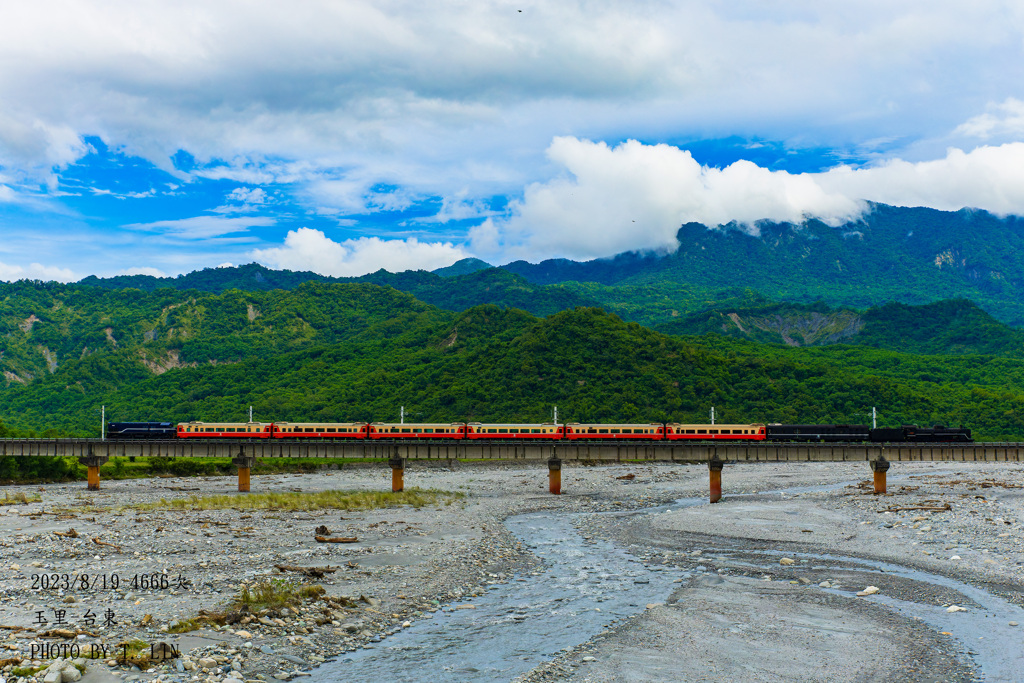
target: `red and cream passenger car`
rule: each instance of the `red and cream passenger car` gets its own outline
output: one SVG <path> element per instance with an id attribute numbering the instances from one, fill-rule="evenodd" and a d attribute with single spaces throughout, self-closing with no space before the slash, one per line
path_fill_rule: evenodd
<path id="1" fill-rule="evenodd" d="M 464 438 L 466 425 L 462 423 L 385 423 L 375 422 L 369 424 L 366 438 L 373 439 L 460 439 Z"/>
<path id="2" fill-rule="evenodd" d="M 668 423 L 665 427 L 665 439 L 671 440 L 765 440 L 766 436 L 765 424 L 690 424 Z"/>
<path id="3" fill-rule="evenodd" d="M 557 440 L 563 438 L 564 425 L 556 425 L 552 423 L 526 424 L 500 423 L 479 423 L 474 422 L 466 424 L 466 438 L 470 439 L 537 440 Z"/>
<path id="4" fill-rule="evenodd" d="M 252 422 L 246 423 L 221 423 L 189 422 L 178 424 L 176 434 L 178 438 L 199 438 L 208 439 L 225 438 L 230 439 L 271 438 L 273 423 Z"/>
<path id="5" fill-rule="evenodd" d="M 664 425 L 659 423 L 633 424 L 567 423 L 564 427 L 564 439 L 571 440 L 658 440 L 663 439 Z"/>
<path id="6" fill-rule="evenodd" d="M 305 438 L 328 439 L 365 439 L 368 431 L 368 425 L 364 423 L 308 423 L 274 422 L 272 436 L 276 439 L 300 439 Z"/>

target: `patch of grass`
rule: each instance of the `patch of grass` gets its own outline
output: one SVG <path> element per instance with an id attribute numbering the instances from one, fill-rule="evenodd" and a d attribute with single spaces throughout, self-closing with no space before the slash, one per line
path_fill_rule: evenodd
<path id="1" fill-rule="evenodd" d="M 296 611 L 302 604 L 316 600 L 327 593 L 323 586 L 296 582 L 286 579 L 271 578 L 262 580 L 251 587 L 244 584 L 238 594 L 225 611 L 215 612 L 201 610 L 198 616 L 187 620 L 182 620 L 167 630 L 171 633 L 182 633 L 192 631 L 208 625 L 222 626 L 227 624 L 246 623 L 260 615 L 276 616 L 286 609 Z"/>
<path id="2" fill-rule="evenodd" d="M 168 627 L 168 633 L 173 633 L 173 634 L 190 632 L 199 629 L 207 622 L 203 616 L 191 619 L 185 620 L 179 620 L 175 625 Z"/>
<path id="3" fill-rule="evenodd" d="M 4 505 L 27 504 L 43 501 L 39 494 L 27 494 L 24 492 L 20 492 L 12 497 L 5 492 L 3 500 L 0 503 Z"/>
<path id="4" fill-rule="evenodd" d="M 138 638 L 130 641 L 119 643 L 115 649 L 116 654 L 114 659 L 120 664 L 138 666 L 140 670 L 145 671 L 152 665 L 150 658 L 150 648 L 148 644 Z"/>
<path id="5" fill-rule="evenodd" d="M 322 585 L 300 584 L 284 579 L 270 579 L 257 583 L 251 591 L 248 585 L 243 585 L 242 589 L 232 605 L 233 609 L 240 609 L 244 606 L 250 611 L 259 611 L 264 609 L 279 610 L 308 600 L 315 599 L 326 592 Z"/>
<path id="6" fill-rule="evenodd" d="M 44 665 L 37 667 L 14 667 L 11 671 L 11 678 L 28 677 L 32 677 L 37 673 L 46 669 L 50 665 Z"/>
<path id="7" fill-rule="evenodd" d="M 417 508 L 438 504 L 450 505 L 454 500 L 464 498 L 464 493 L 412 488 L 402 492 L 378 491 L 340 491 L 336 490 L 310 493 L 294 492 L 268 493 L 255 493 L 243 495 L 219 495 L 202 497 L 192 496 L 188 498 L 170 500 L 162 499 L 158 502 L 140 504 L 132 507 L 136 509 L 208 510 L 222 509 L 307 511 L 323 509 L 365 510 L 406 506 Z"/>

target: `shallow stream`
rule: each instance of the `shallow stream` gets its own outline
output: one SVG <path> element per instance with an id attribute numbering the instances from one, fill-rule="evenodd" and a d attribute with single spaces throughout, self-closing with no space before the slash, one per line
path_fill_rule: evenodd
<path id="1" fill-rule="evenodd" d="M 508 681 L 550 659 L 560 651 L 587 641 L 611 623 L 644 611 L 646 603 L 665 602 L 676 580 L 691 575 L 689 571 L 667 566 L 648 566 L 608 541 L 583 538 L 573 524 L 574 514 L 541 512 L 512 517 L 505 522 L 511 532 L 547 563 L 547 570 L 492 587 L 486 594 L 465 603 L 473 608 L 451 605 L 368 648 L 345 654 L 314 671 L 311 681 L 394 682 L 437 681 Z M 1010 620 L 1024 624 L 1024 610 L 981 589 L 959 581 L 888 563 L 831 555 L 787 553 L 824 569 L 881 572 L 956 590 L 975 603 L 967 612 L 947 613 L 943 607 L 900 600 L 880 594 L 858 599 L 875 601 L 941 631 L 948 631 L 963 643 L 988 681 L 1024 681 L 1024 629 L 1007 625 Z M 652 513 L 705 503 L 704 499 L 684 499 L 645 512 Z M 776 554 L 764 553 L 764 561 L 750 564 L 751 568 L 778 568 Z M 800 494 L 837 487 L 799 487 L 771 493 Z M 727 559 L 733 551 L 721 547 L 713 554 Z M 737 545 L 735 552 L 749 560 L 752 552 Z M 830 592 L 852 596 L 851 590 Z"/>
<path id="2" fill-rule="evenodd" d="M 549 565 L 546 571 L 494 587 L 486 594 L 469 602 L 475 608 L 439 611 L 369 649 L 345 654 L 314 672 L 313 681 L 480 681 L 508 681 L 548 660 L 560 650 L 583 643 L 613 621 L 641 612 L 647 603 L 665 599 L 673 580 L 683 575 L 679 570 L 652 570 L 607 541 L 583 539 L 572 524 L 572 515 L 545 512 L 516 516 L 506 521 L 507 527 Z"/>

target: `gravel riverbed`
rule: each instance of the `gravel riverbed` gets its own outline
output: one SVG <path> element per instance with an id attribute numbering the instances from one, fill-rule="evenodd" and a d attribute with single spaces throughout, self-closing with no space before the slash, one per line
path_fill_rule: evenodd
<path id="1" fill-rule="evenodd" d="M 28 676 L 14 669 L 51 665 L 40 644 L 85 666 L 83 681 L 143 680 L 220 682 L 300 679 L 339 654 L 388 645 L 388 637 L 444 610 L 473 609 L 473 599 L 498 586 L 529 590 L 531 577 L 544 572 L 546 561 L 503 525 L 510 516 L 544 510 L 569 516 L 583 537 L 610 540 L 650 566 L 680 572 L 673 591 L 520 677 L 522 681 L 761 680 L 1024 680 L 1011 655 L 993 655 L 977 642 L 989 638 L 1008 652 L 1024 651 L 1024 633 L 1011 616 L 1024 605 L 1024 468 L 1017 464 L 893 463 L 887 495 L 875 496 L 862 484 L 872 475 L 867 464 L 727 464 L 721 504 L 707 505 L 707 467 L 677 464 L 563 465 L 563 496 L 548 495 L 545 465 L 410 463 L 405 485 L 466 494 L 446 505 L 361 511 L 135 510 L 134 504 L 234 492 L 235 478 L 162 478 L 103 482 L 100 492 L 88 492 L 83 483 L 0 488 L 0 677 L 6 683 L 74 679 L 78 672 L 58 663 Z M 167 632 L 176 623 L 225 606 L 243 587 L 268 577 L 299 579 L 324 586 L 326 594 L 296 610 L 248 616 L 241 622 L 179 634 Z M 390 470 L 383 465 L 303 474 L 252 477 L 252 491 L 389 490 Z M 134 639 L 158 659 L 164 642 L 179 652 L 145 671 L 115 662 L 114 649 Z M 317 543 L 318 526 L 358 543 Z M 277 566 L 333 569 L 310 579 Z M 13 504 L 20 493 L 41 496 L 41 502 Z M 991 615 L 991 630 L 972 626 L 982 614 Z M 857 597 L 870 584 L 878 592 Z"/>

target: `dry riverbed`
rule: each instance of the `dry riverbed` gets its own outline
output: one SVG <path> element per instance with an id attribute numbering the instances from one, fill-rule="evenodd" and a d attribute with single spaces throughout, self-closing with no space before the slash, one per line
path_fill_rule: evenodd
<path id="1" fill-rule="evenodd" d="M 871 477 L 867 464 L 727 465 L 723 475 L 724 500 L 718 504 L 669 504 L 681 498 L 707 496 L 707 468 L 673 464 L 563 467 L 563 496 L 549 496 L 545 466 L 411 464 L 405 484 L 465 495 L 442 496 L 435 505 L 357 511 L 205 510 L 138 509 L 136 505 L 233 492 L 234 478 L 103 481 L 101 492 L 87 492 L 83 483 L 0 488 L 0 680 L 42 681 L 47 672 L 25 670 L 50 664 L 39 645 L 63 655 L 75 644 L 86 682 L 122 680 L 205 681 L 301 679 L 327 659 L 363 648 L 387 647 L 388 637 L 444 610 L 472 609 L 474 598 L 499 585 L 527 586 L 546 562 L 503 526 L 507 517 L 540 509 L 570 515 L 583 537 L 611 540 L 651 566 L 680 572 L 672 593 L 521 677 L 525 680 L 635 681 L 648 680 L 976 680 L 980 637 L 999 638 L 1008 652 L 1024 650 L 1024 633 L 1008 621 L 980 634 L 960 624 L 988 609 L 965 585 L 1019 609 L 1024 581 L 1024 467 L 1014 464 L 892 464 L 888 496 L 875 496 L 857 484 Z M 253 587 L 271 578 L 322 586 L 326 593 L 288 608 L 247 613 L 178 634 L 181 623 L 205 613 L 221 613 L 245 586 Z M 385 466 L 252 478 L 252 492 L 378 491 L 390 488 L 390 471 Z M 159 662 L 135 666 L 118 657 L 127 641 Z M 950 625 L 938 626 L 899 606 L 923 605 L 940 612 Z M 318 543 L 317 536 L 357 538 L 355 543 Z M 323 576 L 302 576 L 294 568 L 324 568 Z M 65 667 L 60 680 L 73 680 L 78 673 Z M 994 668 L 985 680 L 1024 680 L 998 677 Z M 39 502 L 15 503 L 21 493 Z M 858 597 L 871 584 L 878 592 Z"/>

